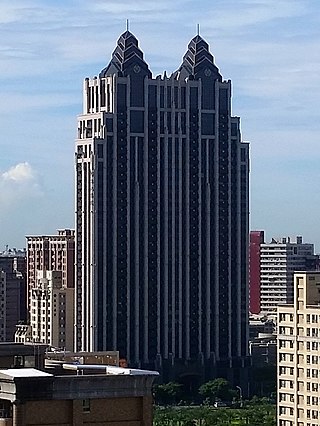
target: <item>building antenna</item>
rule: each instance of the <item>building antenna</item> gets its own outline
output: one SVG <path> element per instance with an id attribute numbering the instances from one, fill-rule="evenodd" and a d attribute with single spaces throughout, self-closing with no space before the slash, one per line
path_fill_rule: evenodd
<path id="1" fill-rule="evenodd" d="M 200 25 L 198 22 L 197 27 L 197 35 L 200 36 Z"/>
<path id="2" fill-rule="evenodd" d="M 130 20 L 126 19 L 126 31 L 129 31 L 129 21 Z"/>

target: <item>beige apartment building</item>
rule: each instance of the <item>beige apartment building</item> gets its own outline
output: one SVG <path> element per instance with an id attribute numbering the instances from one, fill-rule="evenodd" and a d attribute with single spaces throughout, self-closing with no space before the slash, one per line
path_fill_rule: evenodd
<path id="1" fill-rule="evenodd" d="M 320 426 L 320 420 L 320 272 L 300 272 L 294 274 L 294 300 L 292 305 L 278 305 L 278 426 Z"/>
<path id="2" fill-rule="evenodd" d="M 61 229 L 57 231 L 57 235 L 27 236 L 27 279 L 29 291 L 35 284 L 38 270 L 43 271 L 49 270 L 62 271 L 62 283 L 64 287 L 74 287 L 74 230 L 68 229 Z"/>
<path id="3" fill-rule="evenodd" d="M 35 285 L 30 292 L 31 301 L 30 318 L 30 323 L 33 342 L 44 343 L 54 347 L 69 350 L 73 349 L 73 334 L 74 296 L 74 289 L 63 287 L 62 280 L 62 271 L 38 271 Z"/>

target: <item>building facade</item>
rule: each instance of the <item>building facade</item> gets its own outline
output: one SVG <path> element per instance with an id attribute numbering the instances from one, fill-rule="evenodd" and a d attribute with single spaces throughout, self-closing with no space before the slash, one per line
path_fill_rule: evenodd
<path id="1" fill-rule="evenodd" d="M 1 297 L 0 307 L 1 311 L 0 316 L 0 341 L 3 342 L 6 340 L 6 319 L 5 310 L 6 290 L 6 274 L 4 271 L 0 270 L 0 295 L 1 293 L 0 299 Z"/>
<path id="2" fill-rule="evenodd" d="M 240 119 L 231 115 L 231 82 L 223 80 L 206 43 L 199 35 L 192 39 L 179 69 L 171 75 L 153 77 L 133 34 L 127 30 L 119 39 L 109 64 L 98 76 L 84 81 L 83 95 L 83 114 L 78 117 L 78 134 L 75 157 L 76 181 L 76 316 L 75 350 L 117 350 L 131 365 L 162 369 L 194 361 L 198 365 L 224 369 L 244 366 L 248 353 L 248 296 L 247 291 L 248 271 L 248 191 L 249 155 L 248 144 L 241 142 Z"/>
<path id="3" fill-rule="evenodd" d="M 310 270 L 314 270 L 318 269 L 318 258 L 314 253 L 314 244 L 304 243 L 301 236 L 297 236 L 295 241 L 287 237 L 279 239 L 272 238 L 270 244 L 264 241 L 264 231 L 254 231 L 250 233 L 249 283 L 250 293 L 250 309 L 251 313 L 259 313 L 267 315 L 276 315 L 277 305 L 280 304 L 293 302 L 293 277 L 294 271 Z"/>
<path id="4" fill-rule="evenodd" d="M 302 272 L 294 274 L 294 299 L 292 305 L 279 305 L 278 310 L 278 426 L 320 426 L 320 412 L 319 408 L 320 398 L 320 359 L 319 355 L 320 343 L 320 272 Z"/>
<path id="5" fill-rule="evenodd" d="M 62 271 L 62 283 L 63 287 L 74 287 L 74 230 L 68 229 L 62 229 L 57 231 L 57 235 L 33 236 L 27 236 L 27 275 L 28 289 L 31 290 L 36 283 L 37 277 L 37 271 Z"/>
<path id="6" fill-rule="evenodd" d="M 261 289 L 260 283 L 261 263 L 261 246 L 264 242 L 264 231 L 250 231 L 249 244 L 249 298 L 250 314 L 259 314 L 261 310 L 261 299 L 260 295 Z"/>
<path id="7" fill-rule="evenodd" d="M 30 321 L 30 325 L 32 337 L 32 342 L 48 344 L 53 347 L 68 350 L 72 350 L 74 337 L 74 289 L 63 287 L 62 280 L 62 271 L 38 271 L 36 284 L 31 290 L 30 299 L 31 297 Z"/>
<path id="8" fill-rule="evenodd" d="M 23 256 L 16 257 L 9 255 L 0 255 L 0 341 L 13 341 L 16 325 L 20 321 L 25 321 L 27 316 L 26 303 L 27 288 L 26 283 L 26 258 Z"/>

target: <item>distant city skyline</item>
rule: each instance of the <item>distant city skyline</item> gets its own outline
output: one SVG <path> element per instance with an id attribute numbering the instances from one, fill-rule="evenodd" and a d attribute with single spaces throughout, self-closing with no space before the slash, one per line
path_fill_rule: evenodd
<path id="1" fill-rule="evenodd" d="M 177 0 L 173 3 L 165 0 L 154 3 L 144 0 L 117 2 L 113 1 L 93 0 L 89 3 L 82 0 L 51 1 L 37 0 L 14 0 L 0 7 L 0 101 L 1 154 L 0 163 L 0 252 L 7 244 L 11 247 L 24 247 L 26 234 L 53 234 L 57 228 L 74 227 L 74 165 L 75 115 L 80 114 L 82 105 L 81 92 L 84 76 L 91 76 L 109 62 L 115 39 L 125 28 L 127 19 L 132 30 L 141 41 L 141 46 L 154 76 L 166 70 L 169 75 L 177 68 L 184 53 L 184 47 L 197 31 L 197 23 L 200 23 L 200 32 L 210 45 L 212 53 L 218 60 L 224 79 L 231 79 L 233 83 L 233 115 L 241 116 L 241 127 L 243 139 L 250 142 L 251 156 L 251 230 L 265 230 L 267 241 L 273 237 L 302 235 L 305 241 L 315 244 L 316 252 L 320 252 L 320 234 L 318 223 L 320 212 L 320 194 L 318 190 L 320 153 L 318 146 L 320 127 L 318 112 L 320 85 L 320 53 L 318 47 L 320 35 L 318 20 L 320 5 L 317 0 L 236 0 L 211 2 L 204 0 L 198 3 Z"/>

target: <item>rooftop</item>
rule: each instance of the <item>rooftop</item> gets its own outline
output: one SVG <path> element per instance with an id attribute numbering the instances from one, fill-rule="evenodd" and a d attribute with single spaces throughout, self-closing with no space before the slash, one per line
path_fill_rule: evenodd
<path id="1" fill-rule="evenodd" d="M 17 400 L 21 402 L 39 400 L 79 400 L 88 399 L 140 397 L 147 395 L 151 395 L 152 384 L 154 380 L 159 373 L 155 371 L 128 369 L 103 365 L 84 365 L 71 367 L 72 364 L 68 364 L 68 369 L 73 368 L 74 371 L 70 371 L 60 375 L 49 374 L 32 368 L 27 368 L 0 370 L 0 399 L 7 400 L 13 402 Z"/>
<path id="2" fill-rule="evenodd" d="M 64 363 L 63 368 L 67 370 L 72 370 L 77 372 L 81 371 L 83 374 L 87 371 L 99 373 L 104 372 L 108 375 L 119 375 L 140 376 L 158 376 L 159 374 L 157 371 L 145 370 L 129 368 L 125 368 L 121 367 L 107 365 L 95 364 L 80 364 Z"/>
<path id="3" fill-rule="evenodd" d="M 52 377 L 52 374 L 46 373 L 42 371 L 32 368 L 14 368 L 10 369 L 1 369 L 0 372 L 0 378 L 6 378 L 6 377 L 11 379 L 18 378 L 45 377 Z"/>

